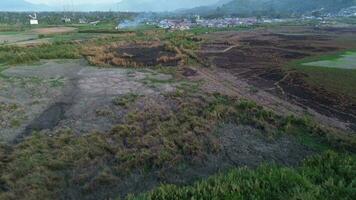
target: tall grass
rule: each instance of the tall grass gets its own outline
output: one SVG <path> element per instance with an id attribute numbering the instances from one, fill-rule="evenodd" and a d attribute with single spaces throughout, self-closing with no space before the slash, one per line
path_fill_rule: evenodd
<path id="1" fill-rule="evenodd" d="M 80 56 L 79 46 L 73 43 L 64 43 L 59 42 L 51 44 L 43 44 L 38 46 L 32 47 L 5 46 L 0 46 L 0 64 L 12 65 L 19 64 L 24 64 L 36 62 L 42 59 L 72 59 L 79 58 Z"/>
<path id="2" fill-rule="evenodd" d="M 333 200 L 337 199 L 352 200 L 356 195 L 356 187 L 355 183 L 356 175 L 356 156 L 344 154 L 339 154 L 330 151 L 321 155 L 313 157 L 305 161 L 303 166 L 295 169 L 275 166 L 265 165 L 253 170 L 245 168 L 241 168 L 235 169 L 225 174 L 221 174 L 199 182 L 191 186 L 182 187 L 171 185 L 164 185 L 146 194 L 135 197 L 131 197 L 128 199 L 156 199 L 154 200 L 179 199 L 237 199 L 271 200 L 280 199 L 316 199 Z"/>
<path id="3" fill-rule="evenodd" d="M 218 123 L 226 121 L 240 125 L 247 125 L 252 126 L 269 136 L 278 133 L 301 134 L 327 134 L 307 120 L 294 118 L 285 118 L 274 114 L 251 102 L 220 95 L 204 95 L 179 89 L 174 93 L 168 94 L 159 101 L 133 95 L 124 97 L 113 102 L 116 105 L 127 109 L 139 99 L 141 107 L 131 109 L 118 125 L 106 133 L 100 133 L 96 132 L 79 136 L 69 132 L 59 133 L 52 136 L 41 134 L 34 134 L 15 146 L 8 147 L 0 145 L 0 199 L 51 199 L 66 198 L 70 194 L 76 197 L 88 197 L 102 194 L 107 197 L 113 194 L 114 188 L 135 171 L 156 172 L 166 169 L 171 169 L 183 163 L 189 166 L 195 164 L 202 164 L 209 155 L 219 153 L 221 149 L 218 136 L 212 132 Z M 239 169 L 234 176 L 241 176 L 235 184 L 232 180 L 220 178 L 216 186 L 209 181 L 198 186 L 201 190 L 185 188 L 181 189 L 174 186 L 166 186 L 151 193 L 146 197 L 156 199 L 185 198 L 191 195 L 198 197 L 217 197 L 236 198 L 242 195 L 249 195 L 250 191 L 258 191 L 256 198 L 261 198 L 265 195 L 273 197 L 301 197 L 314 194 L 320 188 L 312 185 L 318 180 L 327 187 L 331 187 L 329 196 L 342 195 L 334 192 L 340 192 L 342 187 L 350 187 L 349 179 L 343 181 L 343 176 L 354 177 L 350 170 L 354 170 L 354 160 L 328 160 L 326 159 L 310 161 L 308 165 L 315 165 L 315 168 L 306 168 L 301 172 L 290 169 L 270 168 L 262 168 L 256 171 L 250 171 L 246 169 Z M 319 177 L 312 171 L 318 169 L 322 174 L 325 170 L 330 177 Z M 354 148 L 354 144 L 350 138 L 341 141 Z M 237 189 L 245 192 L 235 195 Z M 303 173 L 312 178 L 305 179 Z M 331 154 L 331 158 L 339 157 Z"/>

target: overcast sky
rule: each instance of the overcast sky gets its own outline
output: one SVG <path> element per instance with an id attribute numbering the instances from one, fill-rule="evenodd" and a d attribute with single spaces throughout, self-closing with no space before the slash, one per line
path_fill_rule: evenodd
<path id="1" fill-rule="evenodd" d="M 71 10 L 108 10 L 135 11 L 173 11 L 179 9 L 187 8 L 191 8 L 204 5 L 211 5 L 218 2 L 220 0 L 24 0 L 31 3 L 46 5 L 51 7 L 49 8 Z M 112 7 L 114 3 L 116 6 Z M 117 4 L 119 2 L 123 3 Z"/>
<path id="2" fill-rule="evenodd" d="M 69 5 L 88 4 L 99 4 L 112 3 L 116 3 L 121 1 L 123 0 L 24 0 L 33 3 L 51 5 L 65 4 Z M 198 0 L 191 0 L 191 2 L 201 2 L 201 4 L 206 4 L 214 2 L 216 2 L 219 0 L 204 0 L 206 1 Z M 165 0 L 168 2 L 178 2 L 182 0 L 180 0 Z M 130 0 L 133 2 L 148 1 L 146 0 Z"/>
<path id="3" fill-rule="evenodd" d="M 24 0 L 33 3 L 38 3 L 50 5 L 65 4 L 77 4 L 90 3 L 94 4 L 99 2 L 102 3 L 113 3 L 121 1 L 122 0 Z"/>

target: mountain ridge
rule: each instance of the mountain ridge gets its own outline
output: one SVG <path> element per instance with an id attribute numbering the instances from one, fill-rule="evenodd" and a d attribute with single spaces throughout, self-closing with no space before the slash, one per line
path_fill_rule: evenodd
<path id="1" fill-rule="evenodd" d="M 214 16 L 224 15 L 253 16 L 260 15 L 286 16 L 294 14 L 298 15 L 313 12 L 313 11 L 322 9 L 325 12 L 337 12 L 344 8 L 356 5 L 356 0 L 231 0 L 229 1 L 217 6 L 211 6 L 199 7 L 187 10 L 181 13 L 194 13 L 204 15 L 216 15 Z"/>

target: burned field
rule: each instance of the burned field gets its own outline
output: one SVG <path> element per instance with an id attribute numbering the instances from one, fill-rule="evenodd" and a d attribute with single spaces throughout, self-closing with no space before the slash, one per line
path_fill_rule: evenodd
<path id="1" fill-rule="evenodd" d="M 138 37 L 110 38 L 106 41 L 98 40 L 86 43 L 64 43 L 60 46 L 50 46 L 39 53 L 46 54 L 30 60 L 38 63 L 14 62 L 11 66 L 4 63 L 4 68 L 0 68 L 0 174 L 0 199 L 107 199 L 126 198 L 129 194 L 137 195 L 154 189 L 163 184 L 186 185 L 220 172 L 244 166 L 253 170 L 263 164 L 276 165 L 294 169 L 307 157 L 317 155 L 326 150 L 335 150 L 355 151 L 356 140 L 353 135 L 322 126 L 312 119 L 293 112 L 286 114 L 274 110 L 245 93 L 236 96 L 234 85 L 224 84 L 224 80 L 234 76 L 237 81 L 246 80 L 247 87 L 267 91 L 270 96 L 286 97 L 282 101 L 319 108 L 321 103 L 330 104 L 314 98 L 324 98 L 328 93 L 313 93 L 317 88 L 308 84 L 303 77 L 308 75 L 284 66 L 292 61 L 327 52 L 333 52 L 351 48 L 350 42 L 338 43 L 330 32 L 312 29 L 294 30 L 287 29 L 276 31 L 224 32 L 202 35 L 198 39 L 187 33 L 161 33 L 160 38 L 149 39 L 146 35 Z M 215 70 L 229 72 L 216 80 Z M 337 107 L 348 106 L 331 98 Z M 215 87 L 213 92 L 205 88 L 209 84 Z M 74 56 L 63 56 L 63 52 L 74 53 Z M 331 106 L 324 109 L 331 112 Z M 15 47 L 12 51 L 21 51 Z M 22 55 L 31 55 L 26 51 Z M 19 57 L 13 56 L 15 62 Z"/>
<path id="2" fill-rule="evenodd" d="M 93 49 L 89 49 L 86 55 L 89 61 L 94 64 L 99 65 L 108 65 L 120 67 L 136 67 L 159 66 L 157 65 L 166 66 L 176 66 L 181 63 L 183 58 L 178 50 L 171 48 L 167 45 L 159 43 L 140 43 L 136 44 L 123 44 L 111 45 Z"/>
<path id="3" fill-rule="evenodd" d="M 277 29 L 241 32 L 214 33 L 214 34 L 206 37 L 206 41 L 199 53 L 205 60 L 218 69 L 232 73 L 235 76 L 245 80 L 254 87 L 281 97 L 294 104 L 307 108 L 311 108 L 322 114 L 330 117 L 337 118 L 352 125 L 356 123 L 356 116 L 355 99 L 353 95 L 330 90 L 327 86 L 312 84 L 306 80 L 310 79 L 314 79 L 291 64 L 301 59 L 329 54 L 355 48 L 356 44 L 353 34 L 355 30 L 351 28 L 339 30 L 335 29 L 282 27 Z"/>

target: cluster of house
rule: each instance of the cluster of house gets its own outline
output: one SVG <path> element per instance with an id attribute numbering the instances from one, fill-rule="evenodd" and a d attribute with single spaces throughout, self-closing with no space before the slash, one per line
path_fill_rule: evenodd
<path id="1" fill-rule="evenodd" d="M 39 23 L 38 16 L 37 18 L 37 13 L 32 14 L 34 15 L 28 15 L 28 17 L 30 21 L 30 25 L 38 25 Z M 101 22 L 99 20 L 97 21 L 88 22 L 86 19 L 82 18 L 79 19 L 79 24 L 89 24 L 95 26 L 99 23 Z M 68 17 L 64 16 L 66 17 L 62 17 L 61 20 L 64 23 L 71 23 L 72 21 L 72 19 Z"/>
<path id="2" fill-rule="evenodd" d="M 344 9 L 342 9 L 338 14 L 338 16 L 347 17 L 351 17 L 356 16 L 356 6 L 354 6 Z"/>
<path id="3" fill-rule="evenodd" d="M 252 25 L 257 23 L 260 21 L 256 18 L 232 18 L 210 19 L 202 19 L 198 18 L 194 20 L 184 19 L 180 20 L 166 19 L 160 21 L 155 25 L 157 25 L 161 28 L 169 29 L 184 30 L 191 29 L 189 28 L 195 27 L 199 27 L 220 28 L 224 28 L 237 26 L 242 25 Z"/>
<path id="4" fill-rule="evenodd" d="M 198 26 L 209 27 L 221 28 L 232 27 L 242 25 L 253 25 L 257 23 L 259 23 L 258 22 L 257 18 L 224 18 L 220 19 L 211 19 L 201 20 L 203 19 L 196 20 L 196 22 Z"/>
<path id="5" fill-rule="evenodd" d="M 186 30 L 190 29 L 193 25 L 195 23 L 193 23 L 189 20 L 185 19 L 183 20 L 179 20 L 166 19 L 162 20 L 155 25 L 157 25 L 161 28 L 168 29 L 185 30 Z"/>

